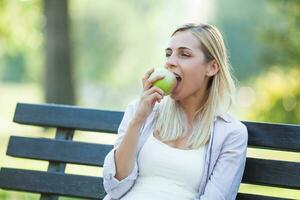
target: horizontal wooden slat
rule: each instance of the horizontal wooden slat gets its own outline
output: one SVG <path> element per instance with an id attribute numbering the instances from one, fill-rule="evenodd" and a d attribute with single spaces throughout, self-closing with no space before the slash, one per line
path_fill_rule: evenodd
<path id="1" fill-rule="evenodd" d="M 293 200 L 291 199 L 283 198 L 271 197 L 259 195 L 247 194 L 245 194 L 239 193 L 237 196 L 236 200 Z"/>
<path id="2" fill-rule="evenodd" d="M 70 141 L 64 140 L 58 140 L 42 138 L 31 138 L 25 137 L 11 136 L 9 142 L 7 151 L 7 155 L 18 157 L 36 159 L 40 160 L 57 161 L 69 163 L 80 164 L 95 166 L 103 166 L 104 159 L 106 155 L 113 147 L 112 145 L 98 144 L 79 142 Z"/>
<path id="3" fill-rule="evenodd" d="M 54 104 L 30 104 L 18 103 L 15 113 L 14 122 L 33 125 L 55 127 L 69 128 L 83 130 L 116 133 L 120 122 L 123 116 L 123 112 L 98 110 L 94 109 L 80 108 L 75 106 L 71 106 Z M 249 134 L 249 146 L 292 151 L 300 152 L 300 126 L 294 125 L 280 124 L 253 122 L 242 121 L 247 126 Z"/>
<path id="4" fill-rule="evenodd" d="M 249 139 L 248 142 L 249 146 L 263 148 L 282 150 L 286 150 L 291 151 L 300 152 L 300 126 L 298 125 L 278 124 L 268 123 L 250 122 L 242 121 L 247 127 L 249 135 Z"/>
<path id="5" fill-rule="evenodd" d="M 123 116 L 123 112 L 113 111 L 108 111 L 92 109 L 82 108 L 74 106 L 63 105 L 53 104 L 32 104 L 18 103 L 15 112 L 14 118 L 14 122 L 23 124 L 52 127 L 57 127 L 75 129 L 79 130 L 94 131 L 113 133 L 116 133 Z"/>
<path id="6" fill-rule="evenodd" d="M 101 199 L 104 197 L 105 193 L 103 186 L 101 177 L 92 177 L 88 176 L 76 175 L 57 173 L 53 173 L 37 171 L 27 170 L 23 170 L 8 168 L 2 168 L 0 172 L 0 188 L 11 190 L 24 191 L 36 193 L 42 193 L 65 196 L 86 198 Z"/>
<path id="7" fill-rule="evenodd" d="M 271 186 L 275 186 L 293 189 L 300 189 L 300 163 L 283 161 L 270 160 L 247 158 L 246 166 L 245 169 L 242 182 L 245 183 L 255 184 L 262 185 Z"/>

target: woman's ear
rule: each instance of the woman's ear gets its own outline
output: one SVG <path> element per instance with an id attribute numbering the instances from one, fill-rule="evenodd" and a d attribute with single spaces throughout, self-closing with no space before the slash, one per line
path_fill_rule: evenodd
<path id="1" fill-rule="evenodd" d="M 214 76 L 219 70 L 219 66 L 217 62 L 215 61 L 217 60 L 214 60 L 210 61 L 208 66 L 207 69 L 206 75 L 210 77 Z"/>

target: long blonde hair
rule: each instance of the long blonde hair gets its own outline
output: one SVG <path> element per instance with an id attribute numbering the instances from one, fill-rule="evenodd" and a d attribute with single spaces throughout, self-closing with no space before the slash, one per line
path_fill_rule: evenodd
<path id="1" fill-rule="evenodd" d="M 192 134 L 188 137 L 188 147 L 192 149 L 199 148 L 207 143 L 209 139 L 214 119 L 217 115 L 228 110 L 234 101 L 235 87 L 234 81 L 231 72 L 231 67 L 229 63 L 223 38 L 221 33 L 215 26 L 207 24 L 193 25 L 195 24 L 185 24 L 175 30 L 171 36 L 180 31 L 190 31 L 199 40 L 200 46 L 199 48 L 203 51 L 207 62 L 215 60 L 219 66 L 219 70 L 215 75 L 211 77 L 208 83 L 206 101 L 198 112 L 193 122 Z M 154 130 L 156 136 L 160 138 L 164 142 L 178 139 L 184 137 L 184 133 L 188 128 L 187 120 L 183 110 L 176 101 L 167 96 L 161 101 L 157 114 L 156 112 L 156 122 Z"/>

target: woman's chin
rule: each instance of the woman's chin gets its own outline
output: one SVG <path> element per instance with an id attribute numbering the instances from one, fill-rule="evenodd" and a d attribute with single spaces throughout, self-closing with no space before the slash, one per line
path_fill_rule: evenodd
<path id="1" fill-rule="evenodd" d="M 183 90 L 182 89 L 182 85 L 178 83 L 177 84 L 175 88 L 174 88 L 170 94 L 170 97 L 176 101 L 180 100 L 181 98 L 182 100 L 182 94 Z"/>
<path id="2" fill-rule="evenodd" d="M 179 93 L 172 93 L 170 94 L 170 98 L 171 98 L 176 101 L 178 101 L 180 98 L 178 94 Z"/>

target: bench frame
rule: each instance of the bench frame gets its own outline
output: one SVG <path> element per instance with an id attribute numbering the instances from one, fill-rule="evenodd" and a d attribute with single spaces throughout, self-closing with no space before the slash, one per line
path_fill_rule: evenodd
<path id="1" fill-rule="evenodd" d="M 8 168 L 2 167 L 0 173 L 0 188 L 10 190 L 23 191 L 37 193 L 41 194 L 40 200 L 56 200 L 61 196 L 77 197 L 88 199 L 103 199 L 105 195 L 102 183 L 102 177 L 65 174 L 66 163 L 68 163 L 102 167 L 105 156 L 112 149 L 113 145 L 101 144 L 96 144 L 73 141 L 75 130 L 111 133 L 116 134 L 124 112 L 91 109 L 55 104 L 34 104 L 18 103 L 15 111 L 14 122 L 21 124 L 56 128 L 56 134 L 54 139 L 40 138 L 32 138 L 16 136 L 11 136 L 9 142 L 7 150 L 7 155 L 15 157 L 49 161 L 49 163 L 47 171 L 39 171 Z M 293 162 L 251 158 L 247 158 L 245 171 L 242 182 L 245 183 L 294 189 L 300 189 L 300 162 Z M 300 126 L 295 125 L 253 122 L 241 121 L 247 126 L 249 134 L 248 146 L 256 148 L 279 150 L 296 152 L 300 152 Z M 288 199 L 258 195 L 238 193 L 237 200 L 286 200 Z"/>

